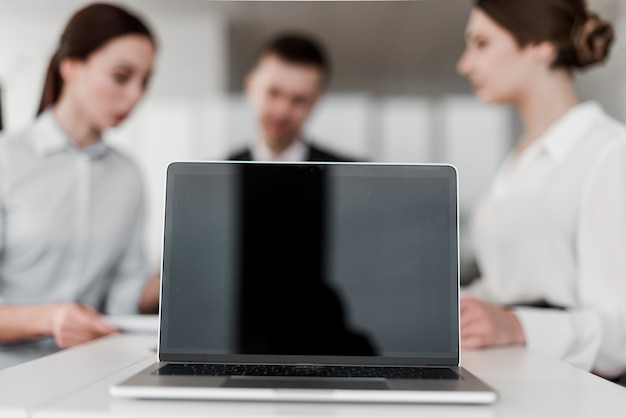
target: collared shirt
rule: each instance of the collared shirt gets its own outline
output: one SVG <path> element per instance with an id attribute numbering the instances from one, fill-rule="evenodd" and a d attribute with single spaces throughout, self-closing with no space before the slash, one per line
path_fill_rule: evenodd
<path id="1" fill-rule="evenodd" d="M 607 375 L 616 375 L 626 370 L 626 130 L 624 126 L 608 117 L 596 102 L 587 102 L 574 107 L 563 116 L 517 158 L 508 157 L 496 177 L 488 196 L 475 213 L 473 227 L 477 258 L 483 276 L 465 292 L 502 306 L 540 302 L 567 308 L 563 310 L 519 307 L 516 311 L 524 331 L 528 347 L 549 353 L 583 368 Z"/>
<path id="2" fill-rule="evenodd" d="M 287 148 L 281 154 L 276 154 L 269 148 L 264 140 L 257 141 L 251 150 L 254 161 L 282 161 L 297 162 L 306 161 L 308 152 L 308 148 L 302 140 L 298 138 Z"/>
<path id="3" fill-rule="evenodd" d="M 38 118 L 33 126 L 17 134 L 0 138 L 0 305 L 25 305 L 82 302 L 110 314 L 137 313 L 141 292 L 148 276 L 143 245 L 144 201 L 140 175 L 135 164 L 100 140 L 88 149 L 80 149 L 71 141 L 58 124 L 52 111 L 47 111 Z M 0 368 L 12 363 L 44 354 L 55 347 L 45 339 L 30 343 L 0 346 Z"/>

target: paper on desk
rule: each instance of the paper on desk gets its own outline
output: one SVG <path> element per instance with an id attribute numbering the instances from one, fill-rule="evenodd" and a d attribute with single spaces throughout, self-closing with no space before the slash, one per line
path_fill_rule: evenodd
<path id="1" fill-rule="evenodd" d="M 158 315 L 109 315 L 104 317 L 108 323 L 114 326 L 122 332 L 131 333 L 152 333 L 156 334 L 158 332 L 159 322 Z"/>

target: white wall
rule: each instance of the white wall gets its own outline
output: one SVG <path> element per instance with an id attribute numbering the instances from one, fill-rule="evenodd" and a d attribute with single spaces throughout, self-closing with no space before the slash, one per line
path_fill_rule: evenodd
<path id="1" fill-rule="evenodd" d="M 58 21 L 66 17 L 63 12 L 34 15 L 25 11 L 16 12 L 9 14 L 0 10 L 0 79 L 3 89 L 3 106 L 5 130 L 9 132 L 17 130 L 31 122 L 35 114 L 39 102 L 46 69 L 60 31 Z"/>
<path id="2" fill-rule="evenodd" d="M 612 22 L 617 36 L 606 62 L 592 67 L 582 72 L 577 73 L 575 77 L 578 91 L 583 99 L 591 99 L 599 101 L 608 113 L 622 122 L 626 122 L 626 10 L 626 0 L 588 0 L 588 5 L 591 10 L 599 14 L 602 18 Z"/>

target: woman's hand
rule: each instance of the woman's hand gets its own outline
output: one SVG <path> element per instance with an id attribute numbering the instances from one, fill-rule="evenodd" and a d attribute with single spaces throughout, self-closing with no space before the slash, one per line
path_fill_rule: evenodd
<path id="1" fill-rule="evenodd" d="M 77 345 L 115 332 L 118 330 L 106 322 L 103 316 L 96 311 L 93 307 L 79 303 L 61 305 L 57 307 L 53 315 L 52 322 L 52 333 L 59 348 L 65 348 Z"/>
<path id="2" fill-rule="evenodd" d="M 525 344 L 525 338 L 523 330 L 519 321 L 514 312 L 500 308 L 491 304 L 472 298 L 462 298 L 460 304 L 461 326 L 461 344 L 462 348 L 483 348 L 492 346 L 507 345 L 521 345 Z"/>
<path id="3" fill-rule="evenodd" d="M 148 281 L 144 287 L 141 298 L 140 303 L 140 312 L 145 314 L 149 314 L 158 313 L 159 309 L 160 285 L 160 274 L 156 272 Z"/>

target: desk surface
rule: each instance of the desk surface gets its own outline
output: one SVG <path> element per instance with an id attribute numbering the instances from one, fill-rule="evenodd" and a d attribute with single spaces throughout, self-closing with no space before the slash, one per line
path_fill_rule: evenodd
<path id="1" fill-rule="evenodd" d="M 0 414 L 3 418 L 42 417 L 165 417 L 176 416 L 207 417 L 289 416 L 306 417 L 407 417 L 411 416 L 446 417 L 626 417 L 626 389 L 561 362 L 552 360 L 538 353 L 518 348 L 510 348 L 463 352 L 462 365 L 484 380 L 499 392 L 500 399 L 492 406 L 405 405 L 355 405 L 205 402 L 126 400 L 115 399 L 109 396 L 109 386 L 126 378 L 156 360 L 156 336 L 132 334 L 111 336 L 0 372 Z"/>

